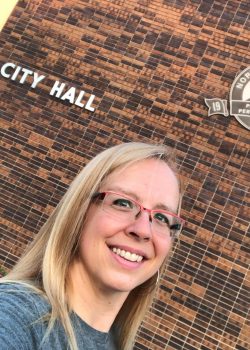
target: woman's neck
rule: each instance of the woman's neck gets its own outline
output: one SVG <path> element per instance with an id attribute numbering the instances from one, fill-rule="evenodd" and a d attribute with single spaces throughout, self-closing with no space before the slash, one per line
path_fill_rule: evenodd
<path id="1" fill-rule="evenodd" d="M 89 278 L 89 277 L 81 262 L 77 260 L 70 265 L 67 283 L 67 292 L 69 303 L 69 307 L 90 326 L 102 332 L 108 332 L 112 325 L 117 315 L 128 295 L 128 292 L 119 292 L 105 288 Z"/>

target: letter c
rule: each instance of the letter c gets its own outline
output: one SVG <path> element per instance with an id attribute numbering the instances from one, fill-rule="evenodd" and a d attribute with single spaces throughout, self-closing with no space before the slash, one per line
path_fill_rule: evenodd
<path id="1" fill-rule="evenodd" d="M 15 64 L 8 62 L 4 64 L 1 68 L 1 75 L 6 78 L 10 78 L 11 74 L 7 73 L 6 74 L 6 69 L 9 67 L 15 68 L 16 66 Z"/>

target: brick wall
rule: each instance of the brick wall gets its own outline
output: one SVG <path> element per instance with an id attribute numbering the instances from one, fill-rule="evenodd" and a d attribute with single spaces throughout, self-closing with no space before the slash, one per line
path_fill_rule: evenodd
<path id="1" fill-rule="evenodd" d="M 182 216 L 187 219 L 187 224 L 181 236 L 172 260 L 161 281 L 159 291 L 152 309 L 147 315 L 136 340 L 134 350 L 159 349 L 249 350 L 250 262 L 249 199 L 249 131 L 232 116 L 209 115 L 203 98 L 218 98 L 228 100 L 230 89 L 237 74 L 250 66 L 250 6 L 248 0 L 240 1 L 127 0 L 96 1 L 92 0 L 20 0 L 1 33 L 0 65 L 9 62 L 14 64 L 6 69 L 10 77 L 0 76 L 0 104 L 3 165 L 1 169 L 1 207 L 2 227 L 0 237 L 0 265 L 9 270 L 46 220 L 74 177 L 89 159 L 108 146 L 132 140 L 155 141 L 174 147 L 178 154 L 186 187 Z M 64 93 L 73 88 L 65 100 L 49 95 L 56 81 L 65 84 Z M 32 89 L 34 73 L 45 77 Z M 85 106 L 73 104 L 80 92 L 84 91 L 82 102 Z M 91 105 L 95 110 L 85 108 L 91 96 L 95 96 Z M 22 84 L 23 68 L 31 71 Z"/>

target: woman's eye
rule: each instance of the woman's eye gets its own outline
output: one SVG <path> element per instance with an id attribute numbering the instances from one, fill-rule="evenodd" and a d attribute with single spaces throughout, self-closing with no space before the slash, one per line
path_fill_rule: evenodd
<path id="1" fill-rule="evenodd" d="M 113 206 L 123 209 L 131 209 L 133 208 L 133 204 L 132 202 L 128 200 L 123 198 L 120 198 L 113 201 Z"/>
<path id="2" fill-rule="evenodd" d="M 173 230 L 177 231 L 181 229 L 181 224 L 176 223 L 176 224 L 171 225 L 170 229 L 171 227 L 171 230 Z"/>
<path id="3" fill-rule="evenodd" d="M 161 213 L 155 213 L 154 218 L 159 224 L 166 225 L 170 227 L 170 223 L 169 219 L 165 214 Z"/>

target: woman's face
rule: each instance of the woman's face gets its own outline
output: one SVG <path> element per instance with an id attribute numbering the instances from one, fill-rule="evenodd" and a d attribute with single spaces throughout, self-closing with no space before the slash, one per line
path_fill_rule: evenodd
<path id="1" fill-rule="evenodd" d="M 106 290 L 128 292 L 154 275 L 161 266 L 171 247 L 171 237 L 167 234 L 160 232 L 154 232 L 147 211 L 142 211 L 140 215 L 129 220 L 119 219 L 103 209 L 101 200 L 90 205 L 80 242 L 79 255 L 83 271 L 94 285 Z M 176 213 L 179 201 L 179 188 L 177 180 L 171 169 L 162 161 L 154 159 L 147 159 L 115 171 L 109 175 L 98 192 L 113 191 L 131 198 L 149 209 L 159 209 L 166 208 L 170 211 Z M 123 258 L 121 255 L 123 250 L 127 254 Z"/>

